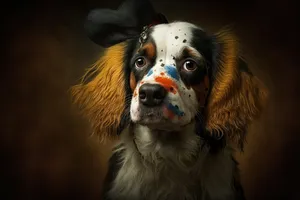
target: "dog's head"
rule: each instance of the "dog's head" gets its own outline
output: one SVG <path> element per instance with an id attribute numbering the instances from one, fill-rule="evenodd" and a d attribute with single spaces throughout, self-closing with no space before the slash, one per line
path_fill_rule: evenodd
<path id="1" fill-rule="evenodd" d="M 249 70 L 244 60 L 240 57 L 238 43 L 234 35 L 227 30 L 214 34 L 210 34 L 194 24 L 183 22 L 168 23 L 164 17 L 156 15 L 152 8 L 150 12 L 143 12 L 144 4 L 138 13 L 143 13 L 144 17 L 140 17 L 138 22 L 134 21 L 138 26 L 121 27 L 121 20 L 127 20 L 119 16 L 114 18 L 120 20 L 94 24 L 93 15 L 97 20 L 102 11 L 93 12 L 88 21 L 88 30 L 95 26 L 101 29 L 89 31 L 91 39 L 106 48 L 104 54 L 89 70 L 80 83 L 71 89 L 76 103 L 82 106 L 83 112 L 90 120 L 95 132 L 104 137 L 117 136 L 130 122 L 145 125 L 152 129 L 174 131 L 179 130 L 189 124 L 194 122 L 198 127 L 199 134 L 206 132 L 213 136 L 225 136 L 242 144 L 244 139 L 246 129 L 252 120 L 260 114 L 266 95 L 266 90 L 260 82 Z M 110 13 L 115 16 L 122 15 L 124 7 L 128 7 L 128 2 L 117 11 Z M 157 24 L 151 26 L 153 19 L 161 19 Z M 107 34 L 103 34 L 102 28 Z"/>
<path id="2" fill-rule="evenodd" d="M 130 88 L 133 92 L 130 109 L 130 115 L 132 122 L 146 125 L 157 129 L 176 130 L 192 122 L 195 117 L 205 105 L 205 103 L 209 89 L 209 70 L 213 61 L 214 40 L 198 27 L 192 24 L 184 22 L 175 22 L 167 24 L 161 24 L 150 28 L 147 32 L 147 40 L 141 44 L 137 44 L 137 48 L 133 52 L 131 57 L 130 66 L 132 81 L 137 84 Z"/>

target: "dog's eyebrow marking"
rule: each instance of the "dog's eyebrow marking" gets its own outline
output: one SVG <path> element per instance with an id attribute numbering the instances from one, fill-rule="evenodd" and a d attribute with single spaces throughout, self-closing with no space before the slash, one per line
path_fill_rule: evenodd
<path id="1" fill-rule="evenodd" d="M 195 49 L 191 47 L 183 47 L 181 51 L 179 52 L 180 58 L 181 59 L 185 59 L 183 58 L 189 57 L 196 58 L 194 59 L 200 60 L 202 59 L 202 55 Z"/>
<path id="2" fill-rule="evenodd" d="M 143 46 L 143 47 L 138 50 L 138 52 L 146 54 L 146 55 L 149 59 L 153 59 L 156 55 L 156 49 L 155 45 L 151 42 L 147 43 Z"/>

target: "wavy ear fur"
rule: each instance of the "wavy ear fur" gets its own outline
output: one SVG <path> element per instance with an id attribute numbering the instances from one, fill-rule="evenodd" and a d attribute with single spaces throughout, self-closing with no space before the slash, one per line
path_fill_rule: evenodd
<path id="1" fill-rule="evenodd" d="M 268 91 L 259 79 L 250 72 L 245 62 L 240 56 L 238 41 L 234 35 L 227 30 L 224 30 L 215 35 L 217 45 L 219 46 L 215 59 L 216 65 L 212 74 L 213 79 L 212 84 L 212 88 L 209 96 L 206 114 L 206 130 L 215 135 L 222 135 L 239 145 L 242 150 L 247 129 L 251 122 L 258 117 L 261 113 L 267 97 Z"/>
<path id="2" fill-rule="evenodd" d="M 79 105 L 84 116 L 85 116 L 89 119 L 95 134 L 99 135 L 101 139 L 111 138 L 117 136 L 116 132 L 121 121 L 122 115 L 125 108 L 125 99 L 126 95 L 125 91 L 124 58 L 125 60 L 126 43 L 124 42 L 106 49 L 104 53 L 101 57 L 89 70 L 83 78 L 80 84 L 76 85 L 71 88 L 71 92 L 75 104 Z M 87 83 L 85 81 L 92 76 L 94 77 Z"/>

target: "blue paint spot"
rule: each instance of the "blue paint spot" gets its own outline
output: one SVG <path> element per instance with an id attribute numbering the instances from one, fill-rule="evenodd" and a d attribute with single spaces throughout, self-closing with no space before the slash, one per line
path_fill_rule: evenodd
<path id="1" fill-rule="evenodd" d="M 153 73 L 153 69 L 150 69 L 147 75 L 147 76 L 151 76 Z"/>
<path id="2" fill-rule="evenodd" d="M 184 116 L 184 112 L 180 111 L 178 107 L 179 106 L 175 106 L 170 103 L 169 103 L 167 107 L 168 109 L 172 111 L 175 115 L 180 116 Z"/>
<path id="3" fill-rule="evenodd" d="M 179 80 L 179 75 L 178 77 L 177 69 L 173 66 L 165 66 L 166 71 L 168 75 L 169 75 L 173 78 L 177 80 Z"/>

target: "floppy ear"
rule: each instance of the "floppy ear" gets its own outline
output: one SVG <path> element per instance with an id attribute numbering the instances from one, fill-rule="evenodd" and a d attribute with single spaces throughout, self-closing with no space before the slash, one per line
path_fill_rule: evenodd
<path id="1" fill-rule="evenodd" d="M 126 90 L 125 89 L 126 82 L 125 71 L 125 55 L 127 43 L 123 42 L 106 49 L 104 53 L 100 58 L 87 72 L 80 84 L 76 85 L 71 88 L 71 93 L 74 103 L 80 106 L 80 109 L 83 115 L 89 120 L 93 130 L 102 139 L 113 138 L 117 135 L 118 129 L 122 120 L 122 115 L 124 111 L 125 107 Z"/>
<path id="2" fill-rule="evenodd" d="M 262 111 L 268 93 L 267 90 L 260 80 L 250 72 L 245 61 L 240 56 L 238 41 L 234 35 L 227 30 L 223 30 L 215 35 L 217 48 L 216 50 L 214 68 L 212 72 L 212 86 L 208 101 L 206 113 L 207 122 L 206 123 L 206 128 L 210 134 L 222 135 L 239 145 L 242 150 L 247 129 L 251 122 L 258 117 Z"/>

